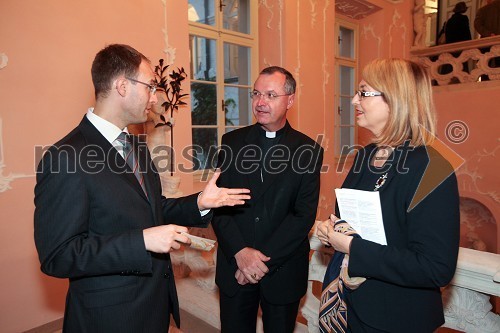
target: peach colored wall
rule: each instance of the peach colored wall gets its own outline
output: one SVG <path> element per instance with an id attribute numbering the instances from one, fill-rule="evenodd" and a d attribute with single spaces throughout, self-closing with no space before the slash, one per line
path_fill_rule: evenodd
<path id="1" fill-rule="evenodd" d="M 29 329 L 62 317 L 67 281 L 44 276 L 41 272 L 33 240 L 33 228 L 34 146 L 54 143 L 78 124 L 87 109 L 94 102 L 90 71 L 91 63 L 96 52 L 109 43 L 124 43 L 132 45 L 149 57 L 154 65 L 163 56 L 166 43 L 162 30 L 165 26 L 165 10 L 162 0 L 141 0 L 137 1 L 107 0 L 68 1 L 64 0 L 1 0 L 0 5 L 0 53 L 8 57 L 8 65 L 0 69 L 0 117 L 2 124 L 3 161 L 0 161 L 0 263 L 4 269 L 0 282 L 0 332 L 17 332 Z M 187 19 L 178 19 L 187 17 L 187 1 L 166 0 L 168 43 L 177 50 L 175 65 L 189 68 Z M 191 142 L 191 130 L 177 130 L 176 135 L 176 147 L 182 147 Z M 190 129 L 190 112 L 181 112 L 176 119 L 180 128 Z M 186 194 L 192 191 L 191 175 L 184 175 L 181 188 Z M 8 182 L 11 188 L 3 192 L 4 182 Z"/>
<path id="2" fill-rule="evenodd" d="M 335 27 L 335 5 L 334 1 L 322 0 L 311 2 L 297 0 L 293 1 L 283 1 L 273 0 L 259 6 L 259 48 L 260 68 L 272 65 L 278 65 L 287 68 L 294 76 L 297 82 L 297 91 L 294 106 L 290 110 L 287 117 L 292 126 L 316 140 L 323 136 L 322 144 L 325 149 L 324 163 L 330 170 L 322 174 L 321 179 L 322 192 L 318 214 L 322 219 L 331 209 L 331 196 L 334 182 L 339 183 L 340 177 L 332 171 L 334 167 L 333 148 L 329 146 L 333 136 L 333 124 L 334 86 L 335 82 L 334 69 L 335 45 L 334 41 Z"/>
<path id="3" fill-rule="evenodd" d="M 463 241 L 467 232 L 472 231 L 478 232 L 488 246 L 487 251 L 499 253 L 500 247 L 500 230 L 498 226 L 500 219 L 500 199 L 498 192 L 500 181 L 498 174 L 500 167 L 500 160 L 498 156 L 500 149 L 500 141 L 497 118 L 500 110 L 497 100 L 492 96 L 500 96 L 500 81 L 492 81 L 491 82 L 475 83 L 436 88 L 434 96 L 438 117 L 438 137 L 464 159 L 464 163 L 457 171 L 460 193 L 461 197 L 471 198 L 479 202 L 487 208 L 495 220 L 496 225 L 487 225 L 482 221 L 484 216 L 480 216 L 477 211 L 476 221 L 480 221 L 482 225 L 470 226 L 462 221 L 461 232 Z"/>

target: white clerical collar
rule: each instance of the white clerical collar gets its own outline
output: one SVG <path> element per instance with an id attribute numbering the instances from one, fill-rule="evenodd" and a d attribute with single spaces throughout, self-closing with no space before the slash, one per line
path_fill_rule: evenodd
<path id="1" fill-rule="evenodd" d="M 266 132 L 266 138 L 275 138 L 276 136 L 276 132 L 270 132 L 266 131 L 265 134 Z"/>

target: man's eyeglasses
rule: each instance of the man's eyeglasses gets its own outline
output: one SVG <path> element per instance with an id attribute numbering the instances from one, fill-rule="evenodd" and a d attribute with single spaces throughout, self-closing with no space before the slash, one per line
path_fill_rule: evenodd
<path id="1" fill-rule="evenodd" d="M 383 96 L 383 94 L 382 92 L 372 91 L 362 91 L 358 90 L 357 92 L 356 90 L 356 95 L 361 99 L 364 97 L 368 97 Z"/>
<path id="2" fill-rule="evenodd" d="M 262 96 L 266 102 L 269 102 L 274 100 L 278 98 L 279 97 L 293 95 L 291 94 L 277 94 L 273 92 L 270 92 L 262 93 L 256 90 L 249 92 L 249 95 L 252 100 L 259 100 Z"/>
<path id="3" fill-rule="evenodd" d="M 137 83 L 147 86 L 149 89 L 150 93 L 154 95 L 156 92 L 157 88 L 156 84 L 150 84 L 134 79 L 127 77 L 126 78 L 126 79 L 131 81 Z"/>

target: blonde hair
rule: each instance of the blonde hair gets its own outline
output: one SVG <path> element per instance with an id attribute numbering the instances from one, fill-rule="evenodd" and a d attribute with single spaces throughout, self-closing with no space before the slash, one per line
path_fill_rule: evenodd
<path id="1" fill-rule="evenodd" d="M 377 145 L 398 146 L 409 140 L 411 146 L 418 146 L 431 144 L 435 137 L 436 119 L 432 94 L 432 88 L 429 74 L 423 66 L 409 60 L 392 58 L 394 59 L 376 59 L 370 62 L 363 70 L 363 79 L 374 89 L 383 93 L 383 97 L 389 108 L 389 120 L 379 136 L 374 141 Z"/>

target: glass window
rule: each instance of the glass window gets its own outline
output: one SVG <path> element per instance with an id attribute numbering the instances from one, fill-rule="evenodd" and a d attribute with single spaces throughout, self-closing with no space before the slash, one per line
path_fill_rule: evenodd
<path id="1" fill-rule="evenodd" d="M 354 50 L 355 52 L 354 43 L 354 30 L 344 27 L 341 26 L 339 30 L 339 35 L 338 39 L 339 43 L 339 56 L 342 57 L 353 59 L 354 57 Z"/>
<path id="2" fill-rule="evenodd" d="M 221 0 L 223 8 L 223 28 L 229 30 L 243 33 L 248 34 L 250 33 L 250 19 L 249 0 Z"/>
<path id="3" fill-rule="evenodd" d="M 192 126 L 194 170 L 200 170 L 213 167 L 212 155 L 220 143 L 223 134 L 240 127 L 250 125 L 252 121 L 251 105 L 249 94 L 256 76 L 257 66 L 257 52 L 256 27 L 252 27 L 250 18 L 257 14 L 258 2 L 249 0 L 189 0 L 190 41 L 191 61 L 191 86 Z"/>
<path id="4" fill-rule="evenodd" d="M 250 55 L 250 49 L 251 48 L 230 43 L 224 43 L 224 82 L 227 83 L 249 85 L 251 76 Z"/>
<path id="5" fill-rule="evenodd" d="M 224 96 L 224 104 L 225 122 L 225 126 L 245 126 L 250 125 L 252 121 L 251 102 L 249 95 L 251 88 L 245 88 L 233 87 L 227 86 L 229 87 L 225 87 Z"/>
<path id="6" fill-rule="evenodd" d="M 192 118 L 192 125 L 217 125 L 217 114 L 216 85 L 212 84 L 203 83 L 195 82 L 191 82 L 191 96 Z"/>
<path id="7" fill-rule="evenodd" d="M 207 25 L 214 26 L 215 24 L 215 7 L 214 0 L 188 0 L 188 21 L 195 22 Z"/>
<path id="8" fill-rule="evenodd" d="M 217 60 L 216 55 L 216 42 L 215 40 L 197 36 L 190 36 L 191 69 L 191 79 L 210 81 L 216 81 L 216 64 Z"/>
<path id="9" fill-rule="evenodd" d="M 352 148 L 356 143 L 356 132 L 354 112 L 354 108 L 351 103 L 357 83 L 357 57 L 355 44 L 357 40 L 357 27 L 353 24 L 343 21 L 337 17 L 337 37 L 336 39 L 338 44 L 336 62 L 337 75 L 338 80 L 335 89 L 335 104 L 336 108 L 335 123 L 335 146 L 335 156 L 340 157 L 348 155 L 354 151 Z"/>

